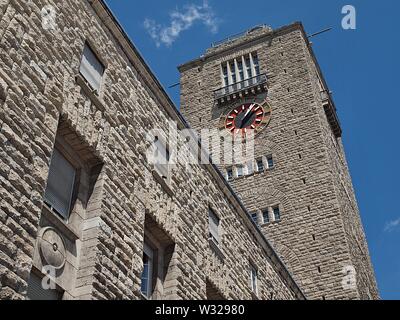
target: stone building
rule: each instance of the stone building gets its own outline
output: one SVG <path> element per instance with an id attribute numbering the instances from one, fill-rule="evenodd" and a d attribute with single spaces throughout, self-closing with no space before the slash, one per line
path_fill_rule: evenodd
<path id="1" fill-rule="evenodd" d="M 275 30 L 263 25 L 215 44 L 200 57 L 179 67 L 181 74 L 181 111 L 193 128 L 215 128 L 231 135 L 239 136 L 245 144 L 248 132 L 254 132 L 254 156 L 242 156 L 239 161 L 225 162 L 214 159 L 246 207 L 254 220 L 292 272 L 295 279 L 309 299 L 375 299 L 379 298 L 374 274 L 341 139 L 342 132 L 331 93 L 323 76 L 307 36 L 300 22 Z M 220 143 L 211 143 L 215 149 Z"/>
<path id="2" fill-rule="evenodd" d="M 288 270 L 217 168 L 210 164 L 193 164 L 188 168 L 185 163 L 151 162 L 149 154 L 167 160 L 175 156 L 169 149 L 174 145 L 183 150 L 189 150 L 186 137 L 179 132 L 171 142 L 172 122 L 182 131 L 187 125 L 103 1 L 95 0 L 35 1 L 3 0 L 0 4 L 0 284 L 0 299 L 298 299 L 305 299 L 304 295 Z"/>
<path id="3" fill-rule="evenodd" d="M 201 141 L 192 137 L 186 123 L 104 2 L 100 0 L 30 0 L 0 0 L 0 299 L 263 299 L 377 298 L 377 293 L 365 241 L 339 137 L 332 136 L 330 124 L 335 123 L 332 100 L 318 101 L 314 80 L 318 73 L 314 62 L 299 24 L 273 32 L 262 29 L 237 40 L 232 48 L 225 43 L 210 50 L 202 59 L 181 67 L 183 111 L 195 128 L 204 127 L 193 111 L 217 127 L 221 124 L 212 113 L 215 103 L 225 104 L 225 96 L 214 100 L 213 90 L 220 88 L 220 64 L 226 52 L 242 42 L 244 47 L 258 50 L 260 71 L 267 72 L 268 82 L 251 87 L 270 98 L 272 114 L 269 123 L 256 140 L 258 156 L 274 156 L 264 159 L 266 167 L 274 161 L 276 177 L 268 178 L 270 171 L 228 182 L 223 174 L 226 167 L 208 163 L 179 161 L 185 155 L 190 159 L 209 158 Z M 271 217 L 281 214 L 281 221 L 259 227 L 262 211 L 256 221 L 252 213 L 269 207 Z M 352 283 L 343 282 L 342 266 L 355 266 L 358 281 L 354 289 L 342 289 Z M 299 135 L 309 134 L 314 147 L 287 137 L 297 124 Z M 247 179 L 253 179 L 254 191 L 263 193 L 258 201 L 246 193 L 242 186 Z M 297 153 L 304 155 L 305 164 L 298 168 L 290 157 Z M 323 121 L 324 108 L 317 103 L 330 103 L 327 108 L 331 122 Z M 305 108 L 298 116 L 286 114 L 291 105 L 295 114 Z M 311 207 L 308 216 L 302 210 L 302 203 Z M 304 186 L 294 182 L 300 176 L 306 180 Z M 283 61 L 287 65 L 285 75 L 280 74 Z M 262 186 L 255 180 L 265 176 Z M 316 275 L 313 263 L 322 271 Z M 287 55 L 281 59 L 279 49 Z M 252 56 L 252 69 L 257 69 Z"/>

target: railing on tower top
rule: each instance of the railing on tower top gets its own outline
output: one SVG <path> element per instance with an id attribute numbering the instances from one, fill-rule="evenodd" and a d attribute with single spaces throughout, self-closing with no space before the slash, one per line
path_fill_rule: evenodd
<path id="1" fill-rule="evenodd" d="M 216 90 L 214 92 L 214 96 L 216 100 L 228 95 L 233 94 L 252 87 L 263 84 L 267 82 L 267 78 L 266 74 L 262 74 L 251 78 L 247 79 L 241 81 L 227 86 Z"/>
<path id="2" fill-rule="evenodd" d="M 212 48 L 214 48 L 219 46 L 222 44 L 233 41 L 241 37 L 249 34 L 256 30 L 268 28 L 269 27 L 265 24 L 260 24 L 250 29 L 240 33 L 233 35 L 230 36 L 222 40 L 218 41 L 212 43 Z"/>

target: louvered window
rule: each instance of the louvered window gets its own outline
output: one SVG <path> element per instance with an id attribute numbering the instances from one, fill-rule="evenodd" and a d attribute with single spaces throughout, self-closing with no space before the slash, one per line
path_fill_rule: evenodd
<path id="1" fill-rule="evenodd" d="M 80 71 L 81 75 L 85 78 L 89 85 L 97 92 L 100 90 L 101 83 L 105 68 L 104 67 L 90 47 L 86 44 L 85 44 L 80 67 Z"/>
<path id="2" fill-rule="evenodd" d="M 28 288 L 27 295 L 29 300 L 61 300 L 64 293 L 60 291 L 55 289 L 47 289 L 43 288 L 42 283 L 42 278 L 37 276 L 37 275 L 32 273 L 28 282 Z"/>
<path id="3" fill-rule="evenodd" d="M 214 212 L 210 209 L 209 210 L 209 236 L 211 240 L 212 240 L 217 244 L 219 244 L 219 228 L 220 220 Z"/>
<path id="4" fill-rule="evenodd" d="M 54 149 L 51 161 L 46 189 L 44 197 L 45 203 L 56 213 L 66 220 L 69 218 L 71 203 L 75 181 L 76 171 L 74 167 L 69 163 L 57 149 Z"/>

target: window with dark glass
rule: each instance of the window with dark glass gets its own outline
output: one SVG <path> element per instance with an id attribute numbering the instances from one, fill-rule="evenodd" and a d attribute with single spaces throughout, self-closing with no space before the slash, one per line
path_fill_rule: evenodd
<path id="1" fill-rule="evenodd" d="M 280 209 L 279 206 L 275 206 L 277 207 L 273 207 L 274 220 L 276 221 L 280 221 L 281 219 Z"/>
<path id="2" fill-rule="evenodd" d="M 258 222 L 258 217 L 257 213 L 251 213 L 251 217 L 253 221 L 257 224 Z"/>
<path id="3" fill-rule="evenodd" d="M 229 181 L 233 180 L 233 170 L 234 169 L 230 168 L 228 169 L 227 170 L 227 180 Z"/>
<path id="4" fill-rule="evenodd" d="M 232 84 L 235 84 L 237 82 L 236 71 L 235 65 L 234 61 L 230 63 L 230 67 L 232 78 Z"/>
<path id="5" fill-rule="evenodd" d="M 250 57 L 246 57 L 245 60 L 246 67 L 247 73 L 247 78 L 251 78 L 253 77 L 252 72 Z"/>
<path id="6" fill-rule="evenodd" d="M 141 276 L 141 292 L 146 298 L 150 298 L 152 294 L 152 290 L 153 266 L 154 253 L 153 251 L 148 245 L 144 244 L 143 261 L 143 270 Z"/>
<path id="7" fill-rule="evenodd" d="M 225 87 L 229 85 L 228 71 L 226 63 L 222 68 L 223 68 L 223 76 L 224 82 L 223 86 Z"/>
<path id="8" fill-rule="evenodd" d="M 242 61 L 238 61 L 237 63 L 239 72 L 239 77 L 238 81 L 242 81 L 244 80 L 244 76 L 243 63 Z"/>
<path id="9" fill-rule="evenodd" d="M 274 160 L 272 156 L 272 155 L 268 156 L 267 155 L 267 160 L 268 168 L 270 169 L 274 167 Z"/>
<path id="10" fill-rule="evenodd" d="M 270 222 L 269 214 L 269 210 L 267 209 L 266 209 L 262 211 L 263 219 L 264 224 L 266 224 Z"/>
<path id="11" fill-rule="evenodd" d="M 260 71 L 259 62 L 257 54 L 253 54 L 252 57 L 253 57 L 253 61 L 255 72 L 255 76 L 256 76 L 260 75 Z"/>
<path id="12" fill-rule="evenodd" d="M 263 161 L 264 160 L 260 159 L 258 160 L 257 161 L 257 168 L 258 172 L 260 172 L 264 171 L 264 166 Z"/>

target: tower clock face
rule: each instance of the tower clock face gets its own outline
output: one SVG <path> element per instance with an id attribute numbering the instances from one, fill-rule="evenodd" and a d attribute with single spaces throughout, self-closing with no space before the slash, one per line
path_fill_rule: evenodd
<path id="1" fill-rule="evenodd" d="M 262 103 L 251 102 L 247 102 L 239 105 L 229 112 L 225 120 L 225 127 L 230 133 L 235 134 L 239 134 L 246 135 L 251 132 L 255 134 L 257 133 L 269 123 L 271 115 L 271 108 L 266 102 Z"/>

